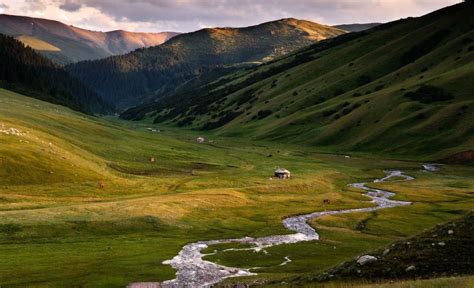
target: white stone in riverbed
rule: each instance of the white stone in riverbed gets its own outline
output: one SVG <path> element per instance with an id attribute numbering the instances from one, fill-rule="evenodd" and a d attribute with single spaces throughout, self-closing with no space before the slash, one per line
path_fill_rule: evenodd
<path id="1" fill-rule="evenodd" d="M 369 263 L 374 262 L 378 260 L 377 257 L 370 255 L 362 255 L 364 256 L 360 256 L 357 260 L 357 263 L 362 266 Z"/>
<path id="2" fill-rule="evenodd" d="M 408 267 L 407 267 L 405 271 L 408 272 L 415 270 L 417 268 L 413 265 L 412 265 Z"/>

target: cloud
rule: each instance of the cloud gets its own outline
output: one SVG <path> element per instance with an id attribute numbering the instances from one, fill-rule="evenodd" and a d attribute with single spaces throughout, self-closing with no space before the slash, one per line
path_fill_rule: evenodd
<path id="1" fill-rule="evenodd" d="M 139 31 L 171 31 L 185 32 L 211 26 L 247 26 L 286 17 L 292 17 L 330 24 L 377 22 L 385 22 L 409 16 L 417 16 L 430 12 L 439 8 L 457 3 L 462 0 L 271 0 L 121 0 L 2 0 L 12 7 L 8 9 L 9 13 L 26 14 L 33 13 L 46 18 L 59 19 L 69 19 L 69 24 L 100 30 L 108 30 L 119 29 Z"/>
<path id="2" fill-rule="evenodd" d="M 68 0 L 63 3 L 59 5 L 59 8 L 66 11 L 73 12 L 77 11 L 78 10 L 82 7 L 82 4 L 76 1 L 70 0 Z"/>
<path id="3" fill-rule="evenodd" d="M 35 12 L 40 12 L 46 10 L 48 6 L 48 4 L 47 0 L 25 0 L 26 8 L 28 11 Z"/>
<path id="4" fill-rule="evenodd" d="M 8 8 L 8 6 L 6 4 L 0 3 L 0 14 L 5 12 Z"/>

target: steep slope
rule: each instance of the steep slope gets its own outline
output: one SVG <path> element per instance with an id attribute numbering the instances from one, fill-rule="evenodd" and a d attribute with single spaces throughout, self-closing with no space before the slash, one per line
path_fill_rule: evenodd
<path id="1" fill-rule="evenodd" d="M 245 28 L 217 28 L 200 30 L 196 32 L 180 35 L 159 46 L 138 50 L 123 56 L 118 56 L 96 61 L 87 61 L 68 66 L 67 69 L 92 88 L 101 96 L 108 101 L 114 101 L 120 109 L 136 105 L 146 100 L 153 100 L 173 91 L 188 81 L 206 75 L 211 71 L 216 72 L 216 68 L 228 71 L 238 64 L 266 61 L 318 41 L 345 33 L 341 30 L 307 21 L 292 19 L 285 19 Z"/>
<path id="2" fill-rule="evenodd" d="M 101 113 L 109 110 L 103 102 L 96 94 L 70 75 L 60 67 L 36 53 L 33 49 L 26 47 L 20 42 L 11 37 L 0 34 L 0 76 L 0 87 L 5 87 L 11 90 L 19 91 L 29 96 L 69 107 L 76 110 L 88 113 L 96 112 Z"/>
<path id="3" fill-rule="evenodd" d="M 474 4 L 461 3 L 418 18 L 411 18 L 382 25 L 367 31 L 348 34 L 322 42 L 283 59 L 232 75 L 203 87 L 164 99 L 160 102 L 131 109 L 121 116 L 127 119 L 141 119 L 151 117 L 157 122 L 202 129 L 218 129 L 219 134 L 310 144 L 334 150 L 379 152 L 417 156 L 426 155 L 438 157 L 451 153 L 471 150 L 474 145 L 474 120 L 472 91 L 474 91 L 474 20 L 470 16 L 474 11 Z"/>
<path id="4" fill-rule="evenodd" d="M 139 48 L 160 45 L 170 38 L 178 34 L 173 32 L 153 33 L 136 33 L 119 30 L 118 31 L 104 32 L 91 31 L 64 24 L 60 22 L 44 19 L 1 14 L 0 17 L 0 33 L 13 36 L 35 49 L 37 48 L 34 42 L 41 41 L 46 43 L 56 48 L 58 50 L 44 50 L 41 45 L 38 50 L 44 55 L 59 63 L 63 64 L 87 60 L 103 58 L 114 55 L 124 54 Z"/>
<path id="5" fill-rule="evenodd" d="M 322 274 L 311 277 L 302 277 L 291 284 L 300 286 L 307 285 L 311 282 L 364 279 L 372 281 L 429 278 L 465 275 L 474 275 L 474 268 L 472 264 L 474 260 L 474 213 L 471 212 L 459 219 L 445 224 L 441 224 L 421 234 L 411 238 L 396 242 L 387 247 L 367 253 L 377 258 L 375 261 L 362 265 L 356 260 L 347 261 Z"/>
<path id="6" fill-rule="evenodd" d="M 354 24 L 349 24 L 335 25 L 336 28 L 350 32 L 359 32 L 373 28 L 382 24 L 383 23 L 366 23 L 362 24 L 356 23 Z"/>

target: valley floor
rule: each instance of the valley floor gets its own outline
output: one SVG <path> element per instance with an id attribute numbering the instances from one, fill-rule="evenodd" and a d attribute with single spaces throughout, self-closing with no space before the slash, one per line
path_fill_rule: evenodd
<path id="1" fill-rule="evenodd" d="M 161 262 L 175 256 L 186 243 L 202 240 L 263 236 L 288 233 L 280 224 L 284 216 L 317 211 L 355 208 L 372 206 L 359 190 L 346 184 L 381 177 L 384 169 L 400 169 L 415 177 L 415 181 L 378 183 L 372 186 L 396 192 L 395 200 L 412 201 L 413 205 L 366 213 L 346 215 L 327 215 L 311 222 L 321 235 L 321 240 L 267 248 L 267 254 L 248 251 L 218 253 L 208 258 L 222 265 L 241 268 L 259 267 L 256 275 L 245 281 L 276 281 L 325 270 L 343 261 L 396 240 L 416 234 L 435 225 L 458 217 L 474 207 L 474 167 L 446 165 L 436 172 L 423 171 L 420 162 L 338 155 L 322 154 L 314 147 L 302 147 L 232 138 L 216 138 L 212 134 L 175 130 L 144 123 L 133 123 L 91 117 L 0 89 L 0 256 L 0 287 L 122 287 L 133 282 L 161 281 L 174 278 L 175 270 Z M 270 179 L 276 167 L 286 167 L 295 176 L 290 180 Z M 225 283 L 242 282 L 242 279 L 228 279 Z M 206 138 L 203 144 L 195 140 L 200 136 Z M 216 246 L 208 249 L 221 250 L 228 247 Z M 323 205 L 323 199 L 330 199 L 331 204 Z M 157 163 L 150 163 L 149 157 L 155 157 Z"/>

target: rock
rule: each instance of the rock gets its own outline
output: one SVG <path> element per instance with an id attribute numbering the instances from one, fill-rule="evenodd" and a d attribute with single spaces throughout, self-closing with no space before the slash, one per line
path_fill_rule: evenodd
<path id="1" fill-rule="evenodd" d="M 205 138 L 201 137 L 197 137 L 196 140 L 198 143 L 204 143 L 205 142 Z"/>
<path id="2" fill-rule="evenodd" d="M 360 256 L 357 260 L 357 263 L 362 266 L 364 265 L 378 260 L 375 256 L 369 255 L 362 255 L 364 256 Z"/>
<path id="3" fill-rule="evenodd" d="M 453 235 L 454 233 L 454 231 L 452 230 L 448 230 L 448 235 Z"/>
<path id="4" fill-rule="evenodd" d="M 413 265 L 410 266 L 405 269 L 406 272 L 410 272 L 411 271 L 416 270 L 416 267 Z"/>
<path id="5" fill-rule="evenodd" d="M 390 249 L 386 249 L 384 250 L 382 255 L 385 256 L 389 254 L 390 253 Z"/>
<path id="6" fill-rule="evenodd" d="M 439 242 L 438 245 L 441 246 L 445 246 L 446 245 L 445 242 Z"/>

